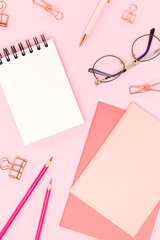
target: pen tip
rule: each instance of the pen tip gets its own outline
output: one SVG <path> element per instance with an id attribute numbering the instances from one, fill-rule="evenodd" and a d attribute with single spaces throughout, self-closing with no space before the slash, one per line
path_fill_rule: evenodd
<path id="1" fill-rule="evenodd" d="M 79 45 L 80 48 L 83 44 L 84 42 L 85 41 L 81 41 Z"/>
<path id="2" fill-rule="evenodd" d="M 87 33 L 86 35 L 85 33 L 82 37 L 81 41 L 79 46 L 81 47 L 87 39 L 88 37 Z"/>
<path id="3" fill-rule="evenodd" d="M 49 183 L 50 184 L 52 184 L 52 177 Z"/>
<path id="4" fill-rule="evenodd" d="M 50 163 L 52 161 L 53 157 L 51 157 L 50 159 Z"/>

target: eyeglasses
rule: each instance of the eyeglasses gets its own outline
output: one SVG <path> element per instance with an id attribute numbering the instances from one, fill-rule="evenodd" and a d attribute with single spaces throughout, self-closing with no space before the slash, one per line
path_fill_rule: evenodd
<path id="1" fill-rule="evenodd" d="M 133 42 L 131 50 L 132 56 L 135 60 L 126 65 L 124 63 L 119 57 L 112 55 L 106 55 L 100 58 L 94 63 L 93 67 L 88 70 L 89 72 L 93 74 L 96 79 L 96 85 L 98 85 L 101 83 L 107 83 L 112 81 L 119 77 L 120 75 L 141 62 L 145 62 L 153 59 L 159 55 L 160 53 L 160 39 L 154 35 L 155 30 L 154 28 L 150 30 L 150 34 L 143 35 L 138 38 Z"/>

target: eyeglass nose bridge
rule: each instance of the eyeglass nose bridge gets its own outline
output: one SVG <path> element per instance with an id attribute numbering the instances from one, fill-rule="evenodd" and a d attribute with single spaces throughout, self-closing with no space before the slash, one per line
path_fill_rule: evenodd
<path id="1" fill-rule="evenodd" d="M 96 87 L 97 86 L 101 84 L 102 82 L 100 80 L 96 79 L 95 82 Z"/>

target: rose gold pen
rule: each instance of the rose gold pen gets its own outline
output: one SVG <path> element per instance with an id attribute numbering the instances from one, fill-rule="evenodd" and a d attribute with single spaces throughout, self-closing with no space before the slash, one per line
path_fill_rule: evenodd
<path id="1" fill-rule="evenodd" d="M 82 46 L 87 39 L 91 32 L 98 19 L 104 8 L 107 2 L 108 3 L 111 1 L 109 0 L 100 0 L 100 1 L 95 11 L 88 24 L 85 30 L 80 43 L 80 46 Z"/>

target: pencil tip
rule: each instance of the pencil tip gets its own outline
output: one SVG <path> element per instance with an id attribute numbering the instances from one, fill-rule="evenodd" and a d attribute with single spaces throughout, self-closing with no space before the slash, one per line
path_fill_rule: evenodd
<path id="1" fill-rule="evenodd" d="M 46 167 L 49 167 L 53 158 L 54 157 L 51 157 L 46 164 Z"/>
<path id="2" fill-rule="evenodd" d="M 52 188 L 52 177 L 48 185 L 48 188 L 47 188 L 49 192 Z"/>

